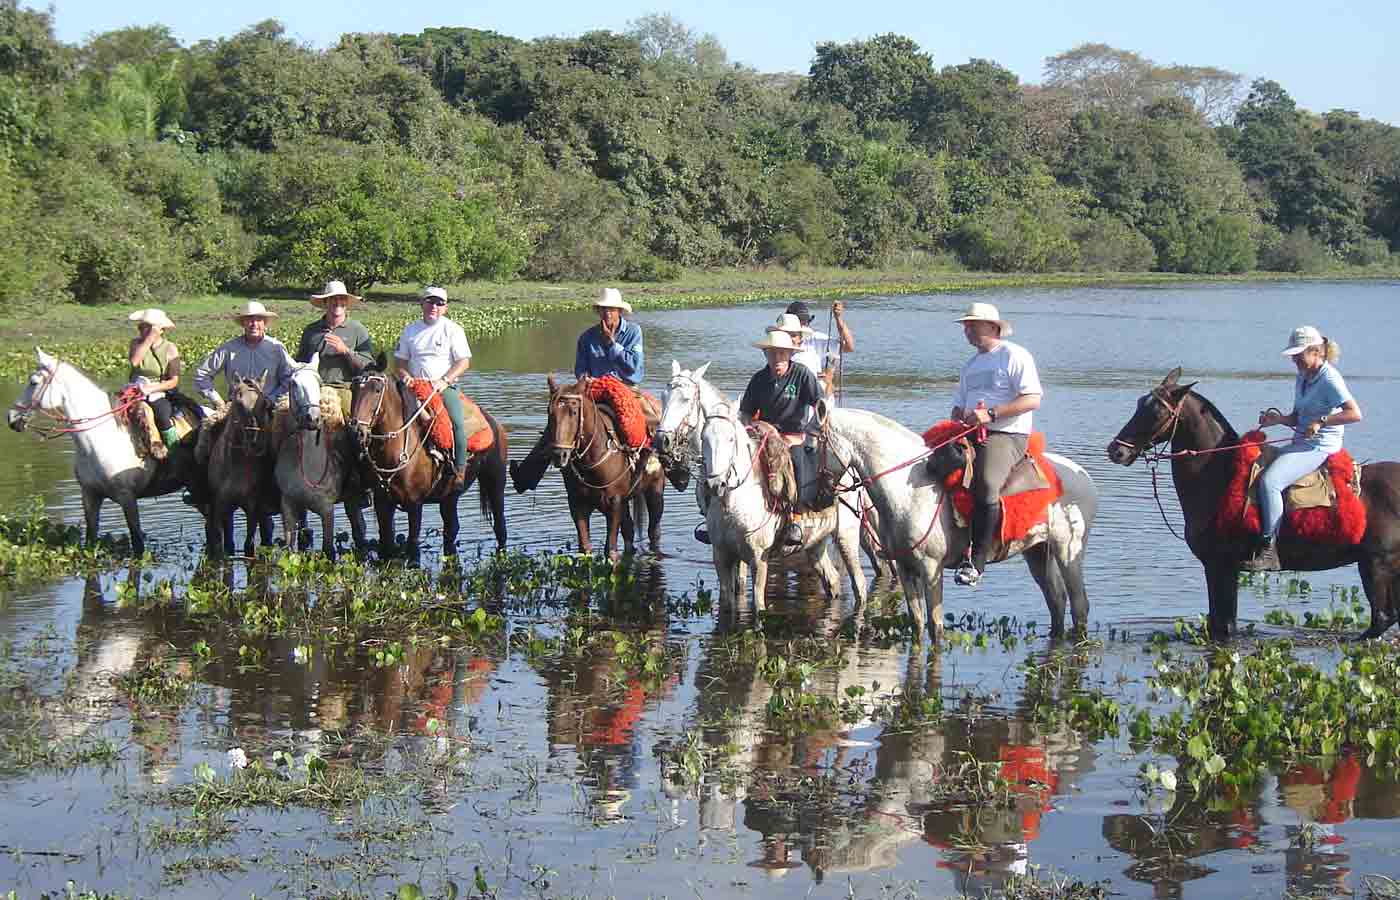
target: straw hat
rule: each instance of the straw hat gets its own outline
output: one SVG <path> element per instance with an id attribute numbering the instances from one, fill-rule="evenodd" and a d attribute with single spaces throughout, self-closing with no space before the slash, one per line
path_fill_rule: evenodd
<path id="1" fill-rule="evenodd" d="M 310 300 L 311 304 L 319 308 L 325 308 L 329 299 L 341 297 L 346 298 L 347 305 L 357 302 L 362 298 L 349 292 L 344 283 L 338 280 L 332 280 L 327 282 L 321 293 L 313 293 Z"/>
<path id="2" fill-rule="evenodd" d="M 770 326 L 762 340 L 754 342 L 752 346 L 761 350 L 772 349 L 785 349 L 794 351 L 798 349 L 794 344 L 790 335 L 786 332 Z"/>
<path id="3" fill-rule="evenodd" d="M 1288 346 L 1280 352 L 1285 356 L 1295 356 L 1314 346 L 1321 346 L 1324 342 L 1324 338 L 1316 327 L 1308 325 L 1296 328 L 1291 332 Z"/>
<path id="4" fill-rule="evenodd" d="M 805 337 L 809 337 L 815 334 L 814 330 L 802 323 L 798 315 L 789 313 L 784 313 L 779 316 L 775 324 L 767 327 L 767 332 L 779 331 L 791 334 L 801 334 Z"/>
<path id="5" fill-rule="evenodd" d="M 253 317 L 266 319 L 271 318 L 275 318 L 278 314 L 269 310 L 259 301 L 254 300 L 245 302 L 241 309 L 232 314 L 232 318 L 236 321 L 241 321 L 245 318 Z"/>
<path id="6" fill-rule="evenodd" d="M 608 287 L 602 289 L 599 299 L 593 304 L 594 308 L 616 308 L 630 314 L 632 310 L 632 305 L 622 299 L 621 292 L 615 288 Z"/>
<path id="7" fill-rule="evenodd" d="M 971 321 L 982 321 L 991 322 L 998 325 L 1000 329 L 1000 336 L 1004 338 L 1010 336 L 1013 330 L 1009 322 L 1001 318 L 997 307 L 993 304 L 981 302 L 973 302 L 966 309 L 962 316 L 953 321 L 960 323 Z"/>
<path id="8" fill-rule="evenodd" d="M 128 315 L 128 321 L 148 324 L 169 330 L 176 326 L 173 322 L 160 308 L 148 308 L 134 311 Z"/>

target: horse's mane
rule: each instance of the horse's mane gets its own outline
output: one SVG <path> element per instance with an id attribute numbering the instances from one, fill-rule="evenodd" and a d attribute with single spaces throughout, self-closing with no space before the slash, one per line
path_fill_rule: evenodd
<path id="1" fill-rule="evenodd" d="M 1238 434 L 1223 413 L 1208 398 L 1192 389 L 1188 395 L 1196 398 L 1199 402 L 1203 413 L 1207 418 L 1212 418 L 1221 426 L 1223 433 L 1222 442 L 1232 442 L 1238 438 Z"/>
<path id="2" fill-rule="evenodd" d="M 331 437 L 345 427 L 346 421 L 345 413 L 336 392 L 323 390 L 320 402 L 320 431 Z M 279 443 L 294 430 L 294 419 L 290 402 L 290 392 L 286 392 L 279 397 L 275 408 L 272 428 L 274 440 Z"/>

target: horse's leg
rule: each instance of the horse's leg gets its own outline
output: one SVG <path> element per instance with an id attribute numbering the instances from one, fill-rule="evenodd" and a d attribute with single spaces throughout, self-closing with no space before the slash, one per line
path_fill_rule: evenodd
<path id="1" fill-rule="evenodd" d="M 1056 561 L 1052 559 L 1048 541 L 1026 549 L 1023 553 L 1024 558 L 1033 577 L 1043 594 L 1050 616 L 1050 625 L 1049 636 L 1053 639 L 1061 638 L 1064 634 L 1065 614 L 1067 599 L 1067 589 Z"/>
<path id="2" fill-rule="evenodd" d="M 358 551 L 363 551 L 366 543 L 366 526 L 363 507 L 354 499 L 349 499 L 344 502 L 344 506 L 351 530 L 353 546 Z"/>
<path id="3" fill-rule="evenodd" d="M 768 559 L 763 554 L 756 554 L 751 566 L 752 572 L 753 607 L 755 614 L 765 611 L 766 607 L 766 592 L 768 565 Z"/>
<path id="4" fill-rule="evenodd" d="M 855 610 L 858 615 L 863 613 L 868 594 L 866 582 L 860 559 L 859 529 L 846 529 L 835 534 L 834 539 L 837 552 L 847 573 L 855 601 Z"/>
<path id="5" fill-rule="evenodd" d="M 100 517 L 100 510 L 103 500 L 103 496 L 94 490 L 84 487 L 81 493 L 85 522 L 85 545 L 90 548 L 94 546 L 97 540 Z"/>
<path id="6" fill-rule="evenodd" d="M 920 581 L 920 570 L 914 559 L 906 557 L 896 559 L 896 570 L 899 576 L 900 587 L 905 598 L 906 609 L 914 622 L 917 637 L 920 642 L 925 641 L 927 628 L 927 610 L 924 600 L 925 591 L 924 586 Z"/>
<path id="7" fill-rule="evenodd" d="M 408 528 L 407 543 L 410 553 L 416 554 L 419 549 L 423 507 L 421 503 L 413 503 L 407 505 L 405 510 L 408 518 Z"/>
<path id="8" fill-rule="evenodd" d="M 380 558 L 386 558 L 396 551 L 395 518 L 396 505 L 391 496 L 376 490 L 374 497 L 374 509 L 377 522 L 379 551 Z"/>
<path id="9" fill-rule="evenodd" d="M 440 502 L 439 507 L 444 531 L 443 542 L 443 556 L 452 555 L 457 552 L 457 541 L 460 531 L 460 520 L 458 502 L 461 495 L 456 495 Z"/>
<path id="10" fill-rule="evenodd" d="M 296 535 L 303 509 L 298 509 L 298 504 L 290 497 L 288 491 L 283 491 L 281 501 L 281 512 L 284 539 L 286 546 L 289 551 L 295 550 L 297 546 L 295 542 Z"/>
<path id="11" fill-rule="evenodd" d="M 652 490 L 647 492 L 646 499 L 648 518 L 648 525 L 647 534 L 650 551 L 654 554 L 660 554 L 661 522 L 665 504 L 665 480 L 658 480 L 656 487 Z"/>
<path id="12" fill-rule="evenodd" d="M 626 555 L 632 555 L 635 551 L 635 526 L 630 498 L 623 497 L 612 500 L 611 513 L 608 519 L 608 528 L 609 532 L 608 545 L 609 556 L 612 557 L 615 552 L 617 536 L 621 535 Z"/>
<path id="13" fill-rule="evenodd" d="M 817 574 L 828 599 L 838 599 L 840 595 L 840 573 L 832 557 L 832 543 L 831 538 L 827 537 L 806 548 L 804 552 Z"/>
<path id="14" fill-rule="evenodd" d="M 245 533 L 244 556 L 251 558 L 255 555 L 255 544 L 262 522 L 262 517 L 256 502 L 243 506 L 246 528 Z"/>
<path id="15" fill-rule="evenodd" d="M 591 510 L 584 500 L 575 498 L 571 493 L 569 500 L 570 510 L 576 529 L 578 544 L 578 549 L 581 554 L 591 554 L 590 518 Z"/>
<path id="16" fill-rule="evenodd" d="M 143 555 L 145 548 L 144 537 L 141 531 L 139 512 L 136 498 L 134 496 L 121 503 L 129 533 L 129 537 L 133 555 L 139 557 Z"/>
<path id="17" fill-rule="evenodd" d="M 219 560 L 225 558 L 228 554 L 225 544 L 225 531 L 228 514 L 226 508 L 217 497 L 212 498 L 208 507 L 205 521 L 206 541 L 206 555 L 212 560 Z"/>
<path id="18" fill-rule="evenodd" d="M 1204 565 L 1208 592 L 1208 631 L 1211 638 L 1220 641 L 1228 641 L 1236 621 L 1238 597 L 1238 564 L 1232 561 L 1213 561 Z"/>
<path id="19" fill-rule="evenodd" d="M 1370 608 L 1371 620 L 1369 626 L 1358 636 L 1359 640 L 1376 638 L 1382 635 L 1396 619 L 1394 609 L 1396 573 L 1372 557 L 1367 557 L 1360 560 L 1358 567 Z"/>
<path id="20" fill-rule="evenodd" d="M 322 539 L 322 546 L 323 554 L 333 561 L 336 557 L 334 526 L 334 517 L 335 505 L 331 502 L 326 502 L 320 515 L 323 530 Z"/>

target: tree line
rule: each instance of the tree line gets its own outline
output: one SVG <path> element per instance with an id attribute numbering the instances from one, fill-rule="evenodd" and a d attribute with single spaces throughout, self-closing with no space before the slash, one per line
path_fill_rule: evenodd
<path id="1" fill-rule="evenodd" d="M 525 41 L 483 30 L 435 27 L 414 35 L 347 34 L 325 51 L 303 46 L 269 20 L 229 37 L 183 47 L 163 25 L 120 29 L 71 46 L 55 39 L 51 14 L 0 0 L 0 241 L 0 303 L 63 298 L 90 304 L 240 286 L 310 284 L 336 274 L 358 290 L 383 282 L 517 278 L 667 280 L 686 267 L 955 265 L 999 271 L 1101 270 L 1218 273 L 1387 264 L 1400 245 L 1400 129 L 1338 109 L 1319 116 L 1300 109 L 1280 85 L 1209 67 L 1161 65 L 1130 51 L 1089 43 L 1047 59 L 1043 84 L 1029 86 L 992 60 L 939 67 L 914 41 L 896 34 L 818 46 L 807 75 L 761 73 L 730 62 L 718 41 L 659 13 L 634 21 L 627 31 Z"/>

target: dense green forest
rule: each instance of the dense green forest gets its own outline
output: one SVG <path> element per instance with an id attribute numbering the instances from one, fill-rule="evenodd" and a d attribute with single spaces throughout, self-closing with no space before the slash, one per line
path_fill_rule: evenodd
<path id="1" fill-rule="evenodd" d="M 634 21 L 628 31 L 523 41 L 487 31 L 443 27 L 414 35 L 348 34 L 326 51 L 302 46 L 270 20 L 227 38 L 183 47 L 160 25 L 108 32 L 75 47 L 55 40 L 50 14 L 0 0 L 0 243 L 0 303 L 10 306 L 39 298 L 104 303 L 259 285 L 306 285 L 337 275 L 359 289 L 380 282 L 529 278 L 667 280 L 685 267 L 842 265 L 851 267 L 922 266 L 1034 272 L 1072 270 L 1216 273 L 1388 265 L 1400 244 L 1400 129 L 1340 109 L 1318 116 L 1298 108 L 1282 86 L 1215 68 L 1161 65 L 1130 51 L 1089 43 L 1046 59 L 1044 83 L 1030 86 L 991 60 L 940 67 L 912 41 L 896 34 L 818 46 L 808 74 L 765 74 L 729 62 L 719 42 L 659 13 Z"/>

